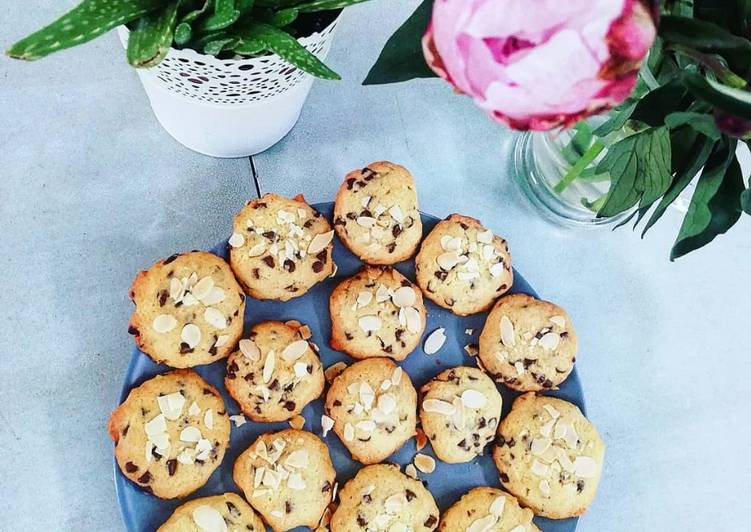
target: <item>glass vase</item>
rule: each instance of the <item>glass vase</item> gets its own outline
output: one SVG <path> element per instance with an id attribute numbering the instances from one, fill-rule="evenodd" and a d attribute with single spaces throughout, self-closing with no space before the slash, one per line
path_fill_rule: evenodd
<path id="1" fill-rule="evenodd" d="M 597 128 L 607 120 L 605 116 L 596 116 L 583 121 L 569 129 L 559 129 L 547 132 L 526 132 L 518 138 L 514 152 L 516 180 L 524 194 L 545 217 L 559 225 L 584 226 L 599 226 L 613 224 L 625 219 L 631 212 L 626 212 L 610 217 L 598 216 L 598 211 L 605 203 L 610 185 L 609 172 L 598 171 L 597 166 L 606 154 L 608 147 L 630 133 L 624 128 L 601 136 L 597 136 Z"/>

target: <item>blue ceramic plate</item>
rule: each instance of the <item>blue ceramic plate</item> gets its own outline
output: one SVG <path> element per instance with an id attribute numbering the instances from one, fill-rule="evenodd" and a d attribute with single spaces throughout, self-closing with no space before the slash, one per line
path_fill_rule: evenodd
<path id="1" fill-rule="evenodd" d="M 328 306 L 329 294 L 342 279 L 355 273 L 363 264 L 335 239 L 333 256 L 338 268 L 337 275 L 316 286 L 305 295 L 287 302 L 246 300 L 245 325 L 271 319 L 282 320 L 295 319 L 310 326 L 313 333 L 312 340 L 319 346 L 323 366 L 327 367 L 338 361 L 353 362 L 344 354 L 329 348 L 330 322 Z M 400 364 L 408 373 L 417 389 L 444 369 L 460 365 L 476 365 L 475 361 L 464 352 L 466 343 L 476 343 L 486 317 L 485 313 L 460 318 L 426 300 L 428 315 L 426 334 L 440 327 L 445 327 L 447 339 L 439 353 L 429 356 L 424 353 L 421 346 Z M 472 487 L 486 485 L 500 488 L 498 472 L 490 456 L 486 454 L 467 464 L 445 464 L 439 461 L 434 472 L 429 475 L 419 474 L 426 482 L 442 512 Z M 178 500 L 165 501 L 145 493 L 123 476 L 115 463 L 115 480 L 118 500 L 126 528 L 130 532 L 152 532 L 165 521 L 182 501 Z M 189 497 L 194 498 L 239 490 L 232 479 L 232 466 L 236 458 L 261 433 L 288 428 L 288 423 L 255 423 L 250 421 L 240 427 L 232 427 L 230 446 L 220 467 L 214 472 L 205 486 Z M 155 364 L 147 355 L 135 348 L 119 399 L 122 403 L 130 389 L 155 375 L 169 370 L 167 366 Z M 361 466 L 355 463 L 332 430 L 326 438 L 340 485 L 352 477 Z M 204 378 L 221 391 L 230 415 L 241 413 L 224 388 L 225 360 L 196 368 Z M 576 369 L 560 388 L 551 394 L 577 404 L 584 412 L 584 400 Z M 323 412 L 323 400 L 319 399 L 308 405 L 303 412 L 306 422 L 304 429 L 321 435 L 320 419 Z M 535 521 L 544 532 L 573 532 L 576 528 L 577 518 L 556 521 L 537 517 Z M 390 458 L 390 462 L 407 465 L 416 453 L 414 438 Z M 536 296 L 535 291 L 516 270 L 511 293 L 521 292 Z M 517 393 L 499 385 L 503 398 L 503 416 L 507 414 Z M 399 271 L 414 281 L 414 262 L 409 261 L 396 265 Z M 433 216 L 422 215 L 426 235 L 439 220 Z M 326 203 L 313 206 L 331 219 L 333 203 Z M 227 244 L 223 243 L 212 251 L 227 259 Z M 464 334 L 467 327 L 475 330 L 472 336 Z M 428 445 L 422 452 L 432 453 Z"/>

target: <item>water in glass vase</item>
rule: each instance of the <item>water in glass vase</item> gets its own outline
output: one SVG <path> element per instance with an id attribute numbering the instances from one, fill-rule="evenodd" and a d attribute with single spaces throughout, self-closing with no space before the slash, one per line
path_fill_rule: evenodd
<path id="1" fill-rule="evenodd" d="M 596 134 L 597 127 L 607 119 L 599 116 L 582 121 L 572 128 L 545 132 L 524 133 L 519 139 L 515 148 L 516 177 L 524 193 L 541 212 L 554 222 L 572 225 L 602 225 L 616 222 L 628 216 L 628 212 L 615 217 L 598 217 L 597 212 L 605 202 L 610 185 L 610 177 L 608 171 L 598 171 L 597 166 L 607 151 L 608 147 L 630 133 L 623 129 L 615 131 L 601 137 Z"/>

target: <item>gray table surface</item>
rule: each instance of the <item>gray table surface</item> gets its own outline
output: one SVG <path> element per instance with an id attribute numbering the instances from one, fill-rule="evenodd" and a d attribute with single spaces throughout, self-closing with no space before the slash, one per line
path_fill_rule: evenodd
<path id="1" fill-rule="evenodd" d="M 513 183 L 510 155 L 515 136 L 488 120 L 465 98 L 455 96 L 445 84 L 435 80 L 372 88 L 358 85 L 384 41 L 416 2 L 410 2 L 376 1 L 347 11 L 329 59 L 346 81 L 316 82 L 297 127 L 278 145 L 253 159 L 260 192 L 304 193 L 311 202 L 330 201 L 344 173 L 376 159 L 390 159 L 406 165 L 416 176 L 422 209 L 440 216 L 459 211 L 476 216 L 509 240 L 516 265 L 541 295 L 568 308 L 574 317 L 581 343 L 578 366 L 585 388 L 590 416 L 608 444 L 607 463 L 597 500 L 579 525 L 581 531 L 692 530 L 733 531 L 747 529 L 748 493 L 751 487 L 751 418 L 748 407 L 751 342 L 749 335 L 751 260 L 750 217 L 706 248 L 672 264 L 666 258 L 681 219 L 674 210 L 643 240 L 629 230 L 564 230 L 544 222 L 525 202 Z M 257 190 L 249 159 L 221 160 L 197 155 L 174 142 L 156 123 L 134 72 L 126 64 L 114 34 L 85 46 L 30 65 L 0 59 L 0 265 L 0 531 L 122 531 L 112 480 L 112 446 L 104 426 L 117 397 L 133 344 L 125 328 L 131 308 L 126 292 L 134 272 L 175 251 L 211 246 L 228 235 L 231 215 Z M 31 0 L 23 8 L 7 9 L 0 30 L 3 46 L 60 13 L 58 2 Z"/>

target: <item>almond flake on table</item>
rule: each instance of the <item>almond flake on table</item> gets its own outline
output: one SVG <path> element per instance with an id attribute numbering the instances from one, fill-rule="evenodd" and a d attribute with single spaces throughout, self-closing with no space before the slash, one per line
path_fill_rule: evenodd
<path id="1" fill-rule="evenodd" d="M 414 456 L 413 463 L 417 469 L 422 472 L 428 474 L 432 473 L 435 469 L 436 464 L 434 459 L 428 455 L 420 453 Z"/>
<path id="2" fill-rule="evenodd" d="M 426 354 L 431 355 L 437 353 L 443 346 L 446 340 L 445 332 L 445 328 L 441 327 L 435 330 L 429 334 L 424 343 L 423 349 Z"/>

